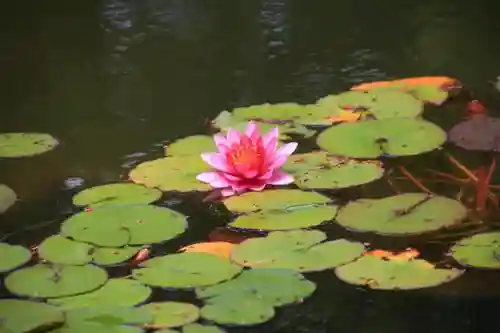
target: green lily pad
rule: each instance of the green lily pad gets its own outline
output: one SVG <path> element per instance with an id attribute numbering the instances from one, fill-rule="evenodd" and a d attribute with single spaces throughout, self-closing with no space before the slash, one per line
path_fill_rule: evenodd
<path id="1" fill-rule="evenodd" d="M 72 309 L 65 312 L 65 326 L 57 330 L 58 333 L 64 332 L 65 333 L 79 332 L 83 333 L 90 332 L 94 332 L 105 333 L 109 332 L 118 333 L 136 333 L 143 332 L 142 328 L 127 325 L 134 325 L 141 326 L 149 324 L 153 319 L 153 315 L 144 309 L 129 307 L 86 307 Z"/>
<path id="2" fill-rule="evenodd" d="M 59 235 L 53 235 L 46 239 L 39 245 L 38 254 L 41 258 L 55 264 L 82 265 L 92 262 L 96 264 L 105 266 L 119 264 L 133 257 L 137 252 L 141 250 L 141 247 L 136 247 L 126 246 L 122 248 L 96 247 L 89 244 L 71 240 Z"/>
<path id="3" fill-rule="evenodd" d="M 38 298 L 54 298 L 74 295 L 89 292 L 98 288 L 105 284 L 108 278 L 107 272 L 103 269 L 93 265 L 81 266 L 60 266 L 41 264 L 21 269 L 10 273 L 5 279 L 5 287 L 12 293 L 17 295 Z"/>
<path id="4" fill-rule="evenodd" d="M 30 250 L 21 246 L 16 245 L 12 245 L 5 243 L 0 243 L 0 254 L 1 252 L 0 261 L 0 273 L 8 272 L 26 263 L 30 260 L 32 256 Z"/>
<path id="5" fill-rule="evenodd" d="M 325 205 L 321 206 L 308 205 L 304 206 L 298 206 L 284 210 L 278 210 L 274 211 L 270 210 L 252 213 L 245 215 L 241 215 L 228 225 L 233 228 L 274 231 L 275 230 L 288 230 L 305 228 L 319 225 L 334 218 L 338 210 L 338 206 Z"/>
<path id="6" fill-rule="evenodd" d="M 323 232 L 315 230 L 309 231 L 298 230 L 296 231 L 278 231 L 269 233 L 266 237 L 249 239 L 239 244 L 232 250 L 231 259 L 235 262 L 243 266 L 269 268 L 282 268 L 291 269 L 301 272 L 307 272 L 320 271 L 336 267 L 354 260 L 363 254 L 365 250 L 363 244 L 342 239 L 325 242 L 326 236 Z"/>
<path id="7" fill-rule="evenodd" d="M 144 187 L 140 185 L 127 183 L 117 183 L 98 186 L 86 189 L 80 192 L 73 197 L 73 204 L 77 206 L 90 206 L 95 207 L 109 205 L 147 204 L 151 203 L 159 199 L 162 195 L 161 191 Z"/>
<path id="8" fill-rule="evenodd" d="M 70 217 L 62 224 L 61 233 L 63 236 L 70 237 L 78 241 L 85 242 L 100 246 L 109 247 L 120 247 L 127 244 L 132 245 L 137 245 L 157 243 L 166 241 L 174 238 L 184 232 L 186 228 L 186 219 L 184 215 L 168 208 L 146 205 L 123 207 L 104 207 L 93 210 L 89 212 L 81 212 Z"/>
<path id="9" fill-rule="evenodd" d="M 373 289 L 388 290 L 400 290 L 417 289 L 437 286 L 444 283 L 451 281 L 459 277 L 464 271 L 456 269 L 446 269 L 436 268 L 426 261 L 421 259 L 407 260 L 389 260 L 370 255 L 366 255 L 353 262 L 336 268 L 335 271 L 336 276 L 345 282 L 356 285 L 363 285 Z"/>
<path id="10" fill-rule="evenodd" d="M 90 333 L 88 332 L 97 333 L 143 333 L 144 331 L 142 328 L 138 327 L 123 325 L 105 325 L 97 323 L 86 321 L 75 323 L 70 326 L 66 325 L 59 328 L 50 332 L 55 333 Z"/>
<path id="11" fill-rule="evenodd" d="M 416 98 L 411 94 L 400 91 L 392 90 L 383 90 L 378 91 L 373 91 L 366 94 L 372 94 L 375 102 L 369 110 L 377 119 L 390 118 L 406 117 L 410 118 L 420 116 L 424 109 L 424 105 L 422 101 Z"/>
<path id="12" fill-rule="evenodd" d="M 130 259 L 140 251 L 143 247 L 133 246 L 126 246 L 122 248 L 119 248 L 95 247 L 92 253 L 92 262 L 98 265 L 103 266 L 111 266 L 119 264 L 124 262 Z"/>
<path id="13" fill-rule="evenodd" d="M 409 118 L 388 118 L 390 119 L 370 120 L 359 122 L 343 123 L 329 128 L 321 133 L 318 137 L 317 142 L 320 147 L 333 154 L 349 157 L 358 158 L 377 158 L 381 156 L 407 156 L 421 154 L 439 148 L 446 140 L 446 133 L 436 125 L 425 120 Z"/>
<path id="14" fill-rule="evenodd" d="M 407 193 L 380 199 L 361 199 L 351 202 L 342 208 L 336 218 L 337 222 L 344 227 L 350 230 L 365 232 L 373 232 L 384 235 L 410 235 L 423 233 L 433 231 L 460 223 L 467 215 L 467 209 L 459 202 L 455 200 L 440 196 L 432 196 L 422 193 Z"/>
<path id="15" fill-rule="evenodd" d="M 265 104 L 242 107 L 235 108 L 232 113 L 237 119 L 248 120 L 254 120 L 258 121 L 265 120 L 280 120 L 284 121 L 287 120 L 292 121 L 299 118 L 304 115 L 305 109 L 308 107 L 295 103 L 283 103 L 273 104 L 265 103 Z"/>
<path id="16" fill-rule="evenodd" d="M 204 135 L 196 135 L 183 138 L 178 140 L 172 143 L 167 146 L 167 152 L 168 156 L 194 155 L 199 156 L 201 153 L 215 151 L 217 150 L 215 143 L 212 137 Z"/>
<path id="17" fill-rule="evenodd" d="M 229 197 L 230 198 L 224 200 L 224 205 L 231 211 L 237 213 L 247 213 L 265 210 L 274 210 L 287 209 L 296 206 L 318 205 L 323 204 L 330 203 L 331 199 L 318 193 L 291 189 L 280 189 L 276 190 L 267 190 L 260 192 L 247 192 L 241 195 Z"/>
<path id="18" fill-rule="evenodd" d="M 228 296 L 233 296 L 239 299 L 257 299 L 273 307 L 301 302 L 315 291 L 316 285 L 312 282 L 308 280 L 301 274 L 295 271 L 287 269 L 256 268 L 243 271 L 239 276 L 234 279 L 215 285 L 197 288 L 196 293 L 197 297 L 202 299 L 206 303 L 214 303 L 226 298 Z"/>
<path id="19" fill-rule="evenodd" d="M 285 134 L 296 134 L 301 135 L 307 138 L 315 134 L 316 131 L 308 129 L 302 125 L 300 121 L 301 117 L 310 118 L 312 114 L 322 111 L 313 105 L 301 105 L 294 103 L 288 103 L 270 104 L 266 104 L 235 108 L 232 113 L 224 111 L 216 117 L 211 124 L 225 132 L 230 128 L 240 131 L 240 132 L 245 130 L 250 120 L 254 121 L 262 133 L 267 132 L 276 126 L 279 129 L 280 135 L 279 139 L 284 140 L 291 138 Z"/>
<path id="20" fill-rule="evenodd" d="M 358 91 L 347 91 L 337 95 L 337 103 L 341 109 L 371 109 L 374 104 L 375 104 L 375 100 L 374 95 L 368 92 Z"/>
<path id="21" fill-rule="evenodd" d="M 73 241 L 59 235 L 53 235 L 44 240 L 38 247 L 38 254 L 41 258 L 56 264 L 83 265 L 87 264 L 93 259 L 91 254 L 94 248 L 92 245 L 85 243 Z"/>
<path id="22" fill-rule="evenodd" d="M 58 308 L 47 304 L 25 300 L 13 299 L 2 299 L 0 302 L 0 317 L 1 321 L 0 326 L 0 332 L 5 333 L 25 333 L 32 332 L 38 329 L 49 328 L 63 322 L 64 320 L 64 313 Z"/>
<path id="23" fill-rule="evenodd" d="M 242 271 L 242 267 L 224 258 L 221 258 L 211 254 L 193 252 L 191 253 L 187 252 L 152 258 L 140 264 L 146 268 L 135 269 L 132 273 L 132 277 L 145 284 L 157 287 L 172 288 L 191 288 L 195 287 L 215 284 L 230 279 Z"/>
<path id="24" fill-rule="evenodd" d="M 181 192 L 200 191 L 207 191 L 211 189 L 209 185 L 196 179 L 196 175 L 210 170 L 210 166 L 203 161 L 199 155 L 190 155 L 186 156 L 171 156 L 141 163 L 134 169 L 130 172 L 129 176 L 132 181 L 150 188 L 157 188 L 163 191 L 177 191 Z"/>
<path id="25" fill-rule="evenodd" d="M 53 149 L 58 145 L 58 141 L 49 134 L 39 133 L 2 133 L 0 136 L 0 158 L 7 158 L 31 156 L 43 153 Z"/>
<path id="26" fill-rule="evenodd" d="M 227 111 L 222 111 L 212 122 L 213 126 L 221 130 L 221 134 L 225 135 L 229 129 L 233 129 L 242 132 L 247 128 L 248 124 L 247 120 L 236 119 L 233 114 Z M 278 127 L 279 131 L 279 140 L 287 140 L 292 138 L 282 132 L 290 128 L 285 127 L 286 124 L 274 124 L 258 122 L 255 122 L 257 126 L 261 133 L 266 133 L 274 127 Z"/>
<path id="27" fill-rule="evenodd" d="M 283 167 L 283 170 L 293 175 L 295 179 L 295 184 L 301 188 L 308 189 L 337 189 L 350 187 L 365 184 L 381 178 L 384 174 L 384 170 L 381 164 L 376 161 L 360 161 L 328 155 L 326 152 L 317 151 L 304 154 L 295 154 L 291 156 Z"/>
<path id="28" fill-rule="evenodd" d="M 17 200 L 17 196 L 15 192 L 9 187 L 3 184 L 0 184 L 0 214 L 5 212 L 13 205 L 14 205 Z"/>
<path id="29" fill-rule="evenodd" d="M 437 105 L 441 105 L 447 100 L 449 96 L 448 92 L 435 85 L 426 85 L 416 85 L 408 89 L 409 94 L 410 93 L 418 99 L 427 102 Z"/>
<path id="30" fill-rule="evenodd" d="M 274 317 L 275 313 L 274 307 L 254 297 L 239 297 L 241 296 L 227 294 L 208 304 L 202 307 L 201 312 L 202 318 L 223 325 L 230 325 L 247 326 L 260 324 L 268 321 Z"/>
<path id="31" fill-rule="evenodd" d="M 465 266 L 480 268 L 500 269 L 500 232 L 489 232 L 474 235 L 463 239 L 459 241 L 451 248 L 450 253 L 453 258 L 461 264 Z"/>
<path id="32" fill-rule="evenodd" d="M 142 308 L 119 306 L 112 307 L 95 305 L 97 306 L 85 307 L 81 307 L 68 310 L 65 311 L 65 323 L 70 327 L 80 324 L 83 322 L 103 325 L 107 326 L 124 325 L 146 325 L 152 322 L 153 316 L 150 312 Z"/>
<path id="33" fill-rule="evenodd" d="M 211 325 L 191 324 L 187 325 L 182 327 L 182 333 L 225 333 L 225 331 L 220 328 L 216 326 Z"/>
<path id="34" fill-rule="evenodd" d="M 195 322 L 200 317 L 199 308 L 192 304 L 180 302 L 154 302 L 139 307 L 146 310 L 153 314 L 153 320 L 151 326 L 155 328 L 167 328 L 178 327 Z"/>
<path id="35" fill-rule="evenodd" d="M 223 201 L 229 210 L 239 213 L 247 213 L 236 218 L 229 226 L 236 228 L 264 230 L 286 230 L 303 228 L 321 224 L 325 221 L 330 220 L 337 214 L 338 207 L 331 205 L 324 205 L 331 202 L 329 198 L 314 192 L 307 192 L 299 190 L 268 190 L 260 192 L 248 192 L 238 196 L 231 197 Z"/>
<path id="36" fill-rule="evenodd" d="M 143 285 L 139 281 L 123 278 L 111 278 L 100 288 L 84 294 L 67 297 L 64 297 L 48 300 L 52 304 L 59 306 L 65 309 L 81 308 L 88 307 L 120 307 L 135 306 L 146 301 L 150 296 L 152 292 L 151 288 Z"/>

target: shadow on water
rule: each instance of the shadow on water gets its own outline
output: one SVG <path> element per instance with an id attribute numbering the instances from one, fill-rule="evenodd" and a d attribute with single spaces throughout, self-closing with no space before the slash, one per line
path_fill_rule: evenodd
<path id="1" fill-rule="evenodd" d="M 448 75 L 460 79 L 474 95 L 494 109 L 500 109 L 500 95 L 490 83 L 500 72 L 500 24 L 485 0 L 465 5 L 449 0 L 429 1 L 353 1 L 319 2 L 297 0 L 227 1 L 162 0 L 65 2 L 57 0 L 46 2 L 30 0 L 16 3 L 0 14 L 0 28 L 4 35 L 0 47 L 1 131 L 44 131 L 57 136 L 63 144 L 54 151 L 37 157 L 0 163 L 0 182 L 11 186 L 20 196 L 21 202 L 1 219 L 2 235 L 13 234 L 8 241 L 31 245 L 56 232 L 61 221 L 74 211 L 70 196 L 81 188 L 78 180 L 83 180 L 83 187 L 126 179 L 127 172 L 140 162 L 162 156 L 163 144 L 196 133 L 208 133 L 207 121 L 225 109 L 258 103 L 287 101 L 310 102 L 363 81 L 423 75 Z M 320 288 L 305 304 L 283 308 L 271 322 L 260 327 L 228 330 L 232 332 L 400 332 L 486 332 L 494 323 L 498 306 L 498 275 L 482 272 L 471 279 L 484 285 L 481 292 L 466 292 L 471 285 L 434 288 L 430 291 L 381 293 L 348 286 L 336 279 L 330 271 L 311 275 Z M 160 203 L 190 215 L 190 232 L 161 250 L 170 251 L 188 243 L 204 240 L 214 227 L 224 225 L 230 217 L 218 206 L 201 202 L 197 196 L 165 196 Z M 456 120 L 439 112 L 431 119 L 446 127 Z M 338 235 L 347 232 L 333 228 L 327 231 Z M 346 193 L 350 197 L 360 195 L 354 190 Z M 383 191 L 374 184 L 370 191 Z M 496 290 L 489 293 L 484 284 Z M 32 227 L 23 233 L 15 232 Z"/>

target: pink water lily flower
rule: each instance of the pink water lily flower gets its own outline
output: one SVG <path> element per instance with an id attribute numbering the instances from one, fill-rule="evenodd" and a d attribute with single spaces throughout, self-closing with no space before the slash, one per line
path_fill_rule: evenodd
<path id="1" fill-rule="evenodd" d="M 292 183 L 294 180 L 292 176 L 280 170 L 288 158 L 296 149 L 298 144 L 294 142 L 285 144 L 278 149 L 278 128 L 274 128 L 262 136 L 254 122 L 250 122 L 243 134 L 229 128 L 226 137 L 217 134 L 213 137 L 219 152 L 201 154 L 201 158 L 215 169 L 213 172 L 205 172 L 198 175 L 197 179 L 210 185 L 215 188 L 220 189 L 223 196 L 228 196 L 249 191 L 261 191 L 268 185 L 284 185 Z"/>

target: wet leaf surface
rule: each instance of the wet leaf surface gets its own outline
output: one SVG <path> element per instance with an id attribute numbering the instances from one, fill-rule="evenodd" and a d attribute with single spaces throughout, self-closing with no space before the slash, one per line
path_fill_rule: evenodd
<path id="1" fill-rule="evenodd" d="M 384 235 L 410 235 L 423 233 L 433 231 L 458 224 L 467 217 L 467 209 L 459 202 L 455 200 L 440 196 L 432 196 L 422 193 L 407 193 L 380 199 L 360 199 L 349 203 L 341 209 L 336 219 L 339 224 L 350 230 L 365 232 L 372 232 Z"/>

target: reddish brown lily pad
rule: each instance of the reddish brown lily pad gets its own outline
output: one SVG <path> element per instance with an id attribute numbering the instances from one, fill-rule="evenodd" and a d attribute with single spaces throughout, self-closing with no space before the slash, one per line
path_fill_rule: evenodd
<path id="1" fill-rule="evenodd" d="M 500 151 L 500 118 L 495 118 L 484 115 L 475 115 L 456 125 L 449 131 L 448 136 L 449 141 L 462 148 L 467 150 L 486 151 Z"/>

